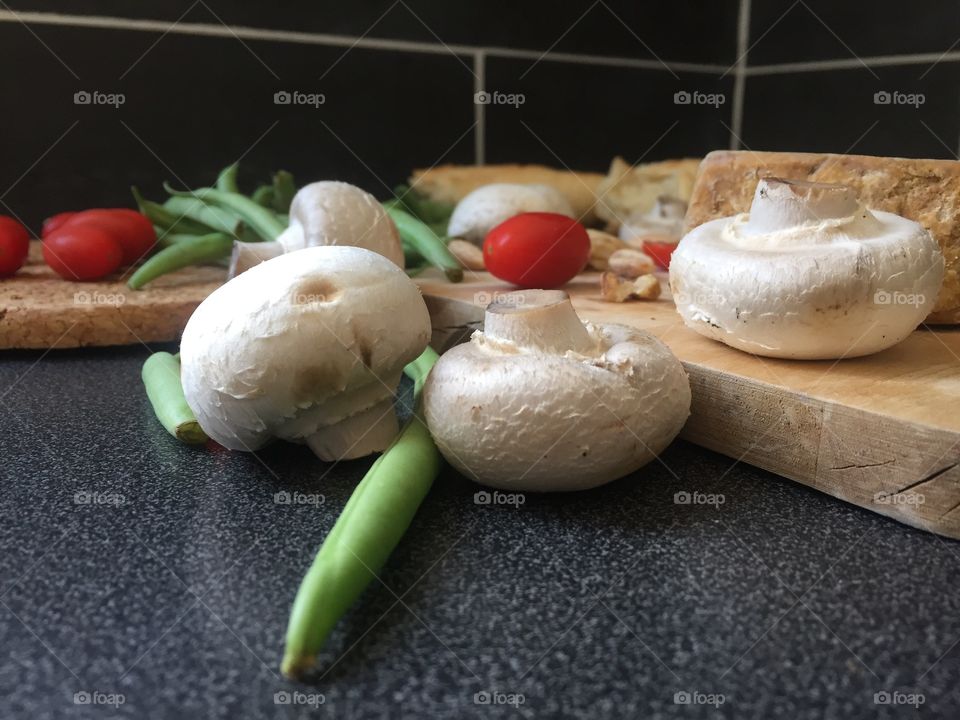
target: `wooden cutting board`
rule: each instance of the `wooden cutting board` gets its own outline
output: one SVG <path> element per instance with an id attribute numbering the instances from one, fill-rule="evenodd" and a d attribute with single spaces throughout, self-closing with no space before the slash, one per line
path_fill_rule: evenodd
<path id="1" fill-rule="evenodd" d="M 622 323 L 646 330 L 663 340 L 682 361 L 690 377 L 693 397 L 691 416 L 681 437 L 740 461 L 766 469 L 865 508 L 939 534 L 960 539 L 960 329 L 918 330 L 902 343 L 877 355 L 834 361 L 797 361 L 768 359 L 745 354 L 689 331 L 675 311 L 663 276 L 664 298 L 654 302 L 608 303 L 599 298 L 599 275 L 581 275 L 566 287 L 581 318 L 596 322 Z M 511 288 L 484 273 L 469 273 L 466 282 L 453 285 L 430 273 L 418 278 L 434 321 L 434 346 L 443 349 L 481 325 L 484 307 L 495 295 Z"/>
<path id="2" fill-rule="evenodd" d="M 178 339 L 189 317 L 202 300 L 225 280 L 227 269 L 213 266 L 188 268 L 158 279 L 139 292 L 125 286 L 129 270 L 105 281 L 91 282 L 70 282 L 59 277 L 43 262 L 39 241 L 33 241 L 27 264 L 14 277 L 0 280 L 0 349 L 22 348 L 51 349 L 172 341 Z"/>

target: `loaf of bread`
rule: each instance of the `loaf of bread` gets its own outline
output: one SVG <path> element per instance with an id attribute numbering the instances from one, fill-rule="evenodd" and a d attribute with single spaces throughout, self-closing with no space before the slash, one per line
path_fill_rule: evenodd
<path id="1" fill-rule="evenodd" d="M 715 151 L 706 156 L 700 165 L 685 218 L 685 231 L 717 218 L 748 211 L 759 179 L 765 177 L 777 177 L 849 185 L 857 191 L 861 200 L 868 208 L 891 212 L 914 220 L 929 230 L 938 241 L 946 261 L 945 279 L 935 306 L 926 322 L 938 324 L 960 324 L 960 162 L 948 160 L 911 159 L 848 155 L 783 152 Z"/>
<path id="2" fill-rule="evenodd" d="M 502 164 L 473 166 L 457 165 L 444 165 L 431 168 L 414 170 L 409 182 L 419 192 L 434 200 L 455 203 L 480 186 L 495 183 L 547 184 L 564 195 L 581 221 L 587 224 L 596 223 L 596 189 L 605 176 L 597 173 L 560 170 L 540 165 Z"/>
<path id="3" fill-rule="evenodd" d="M 685 201 L 689 200 L 699 164 L 700 158 L 687 158 L 632 165 L 618 156 L 612 162 L 606 178 L 599 184 L 598 191 L 601 200 L 597 206 L 597 216 L 607 222 L 607 229 L 615 232 L 630 216 L 649 212 L 655 205 L 659 196 L 666 196 Z"/>

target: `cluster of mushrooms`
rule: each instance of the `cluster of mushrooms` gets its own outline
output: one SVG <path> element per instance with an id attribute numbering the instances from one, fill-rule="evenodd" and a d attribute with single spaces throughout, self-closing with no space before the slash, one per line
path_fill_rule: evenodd
<path id="1" fill-rule="evenodd" d="M 350 184 L 324 181 L 303 188 L 292 203 L 290 227 L 275 244 L 237 245 L 232 271 L 236 276 L 205 299 L 188 322 L 181 343 L 182 383 L 187 400 L 206 434 L 230 449 L 252 451 L 275 439 L 306 444 L 323 461 L 356 458 L 385 450 L 399 430 L 392 405 L 403 367 L 425 350 L 431 335 L 430 317 L 418 287 L 403 271 L 403 254 L 396 228 L 375 198 Z M 583 323 L 563 291 L 529 290 L 500 295 L 486 310 L 484 329 L 443 355 L 430 374 L 423 395 L 425 420 L 442 454 L 459 472 L 489 486 L 524 491 L 578 490 L 597 486 L 635 471 L 660 453 L 679 433 L 689 414 L 691 395 L 687 376 L 679 360 L 654 336 L 627 326 Z M 706 223 L 684 236 L 672 258 L 669 284 L 684 322 L 696 331 L 749 353 L 784 358 L 837 358 L 877 352 L 900 341 L 920 324 L 934 302 L 943 274 L 943 258 L 934 239 L 920 225 L 899 216 L 863 208 L 852 189 L 841 186 L 768 179 L 759 183 L 750 213 Z M 450 231 L 472 240 L 489 230 L 491 204 L 501 209 L 506 195 L 521 209 L 563 211 L 564 198 L 548 188 L 489 186 L 453 214 Z M 879 302 L 880 293 L 914 298 L 914 303 Z"/>

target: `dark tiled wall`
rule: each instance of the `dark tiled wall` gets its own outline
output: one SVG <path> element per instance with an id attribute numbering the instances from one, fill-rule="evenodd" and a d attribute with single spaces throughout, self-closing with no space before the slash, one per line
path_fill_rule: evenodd
<path id="1" fill-rule="evenodd" d="M 60 0 L 12 0 L 0 12 L 0 44 L 8 70 L 0 75 L 0 91 L 7 100 L 0 137 L 0 212 L 16 213 L 34 227 L 50 212 L 92 205 L 128 204 L 130 184 L 158 196 L 163 180 L 193 186 L 209 183 L 219 168 L 239 158 L 247 187 L 283 166 L 301 179 L 344 178 L 383 196 L 414 167 L 443 162 L 536 162 L 602 171 L 616 153 L 634 161 L 700 154 L 719 148 L 822 150 L 953 158 L 960 135 L 960 2 L 928 0 L 916 4 L 809 0 L 675 0 L 669 3 L 497 1 L 453 4 L 439 0 L 382 0 L 352 3 L 275 1 L 270 4 L 220 0 L 98 0 L 81 4 Z M 314 104 L 277 104 L 275 94 L 285 92 L 313 96 Z M 75 93 L 98 93 L 90 104 L 76 104 Z M 116 106 L 96 103 L 118 93 L 124 102 Z M 477 89 L 487 90 L 490 104 L 476 104 Z"/>

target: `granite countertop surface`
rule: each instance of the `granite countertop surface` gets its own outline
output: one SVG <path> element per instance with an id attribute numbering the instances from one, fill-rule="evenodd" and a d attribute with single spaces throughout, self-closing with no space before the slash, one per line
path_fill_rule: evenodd
<path id="1" fill-rule="evenodd" d="M 288 610 L 299 581 L 369 460 L 324 465 L 303 448 L 277 443 L 256 456 L 180 446 L 159 427 L 147 403 L 139 378 L 146 348 L 5 353 L 0 360 L 0 474 L 0 603 L 2 716 L 14 718 L 484 718 L 488 717 L 651 718 L 875 718 L 915 716 L 960 717 L 960 545 L 902 525 L 681 441 L 633 477 L 581 494 L 524 497 L 522 505 L 477 504 L 478 487 L 449 470 L 441 476 L 385 570 L 333 632 L 309 683 L 292 684 L 277 673 Z M 678 493 L 696 493 L 696 503 L 677 503 Z M 282 492 L 293 493 L 298 502 L 276 502 Z"/>

